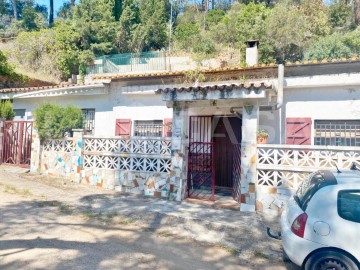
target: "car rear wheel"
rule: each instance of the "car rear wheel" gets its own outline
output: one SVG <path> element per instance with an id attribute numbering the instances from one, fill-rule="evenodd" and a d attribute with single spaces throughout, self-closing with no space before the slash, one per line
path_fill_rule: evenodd
<path id="1" fill-rule="evenodd" d="M 332 251 L 322 251 L 314 254 L 308 259 L 305 265 L 305 270 L 358 270 L 358 267 L 356 265 L 350 258 L 343 254 L 338 252 Z"/>

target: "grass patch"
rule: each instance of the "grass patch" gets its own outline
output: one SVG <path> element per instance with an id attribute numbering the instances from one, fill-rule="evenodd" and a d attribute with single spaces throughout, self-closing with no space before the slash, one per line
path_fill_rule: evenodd
<path id="1" fill-rule="evenodd" d="M 156 232 L 156 230 L 158 229 L 149 227 L 145 227 L 141 229 L 143 230 L 141 231 L 146 232 L 153 232 L 151 233 L 155 232 Z"/>
<path id="2" fill-rule="evenodd" d="M 87 210 L 89 211 L 86 211 L 82 213 L 82 217 L 86 220 L 88 220 L 96 217 L 100 214 L 92 210 Z"/>
<path id="3" fill-rule="evenodd" d="M 265 254 L 262 252 L 258 251 L 254 251 L 254 253 L 253 253 L 255 257 L 259 258 L 268 259 L 270 258 L 270 256 L 266 254 Z"/>
<path id="4" fill-rule="evenodd" d="M 61 202 L 57 201 L 38 201 L 37 203 L 39 207 L 59 207 L 61 204 Z"/>
<path id="5" fill-rule="evenodd" d="M 217 243 L 216 246 L 222 249 L 223 249 L 232 255 L 235 256 L 239 254 L 239 251 L 234 247 L 222 244 L 223 243 Z"/>
<path id="6" fill-rule="evenodd" d="M 4 188 L 4 190 L 6 193 L 15 194 L 27 196 L 31 196 L 32 194 L 29 189 L 19 189 L 12 185 L 5 185 Z"/>
<path id="7" fill-rule="evenodd" d="M 71 215 L 74 213 L 74 208 L 71 206 L 67 204 L 58 201 L 54 201 L 55 200 L 51 201 L 38 201 L 37 203 L 38 207 L 57 207 L 60 212 L 64 214 Z"/>
<path id="8" fill-rule="evenodd" d="M 129 225 L 135 222 L 134 221 L 134 220 L 130 218 L 118 217 L 114 220 L 114 223 L 124 225 Z"/>
<path id="9" fill-rule="evenodd" d="M 70 215 L 74 213 L 74 210 L 72 206 L 62 203 L 58 207 L 61 213 L 65 214 Z"/>
<path id="10" fill-rule="evenodd" d="M 157 236 L 158 235 L 161 237 L 171 237 L 175 235 L 170 231 L 165 230 L 157 232 Z"/>

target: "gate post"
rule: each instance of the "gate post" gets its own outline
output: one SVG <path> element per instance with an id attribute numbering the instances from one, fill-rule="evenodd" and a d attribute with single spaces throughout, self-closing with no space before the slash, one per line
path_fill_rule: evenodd
<path id="1" fill-rule="evenodd" d="M 256 181 L 256 166 L 257 162 L 256 158 L 257 148 L 257 132 L 258 126 L 259 106 L 256 104 L 251 104 L 247 105 L 244 105 L 243 111 L 242 128 L 241 158 L 241 198 L 240 211 L 249 212 L 255 212 L 255 189 L 254 189 Z"/>
<path id="2" fill-rule="evenodd" d="M 183 200 L 186 196 L 187 184 L 187 170 L 185 150 L 186 142 L 185 143 L 186 133 L 185 127 L 187 120 L 187 107 L 183 104 L 178 104 L 174 103 L 173 112 L 172 142 L 171 150 L 172 158 L 171 162 L 170 181 L 174 186 L 173 191 L 170 195 L 170 200 L 174 200 L 179 201 Z"/>
<path id="3" fill-rule="evenodd" d="M 3 157 L 2 159 L 3 153 L 3 146 L 4 148 L 3 144 L 4 128 L 4 121 L 0 119 L 0 164 L 4 163 L 3 162 Z"/>
<path id="4" fill-rule="evenodd" d="M 80 183 L 82 178 L 83 166 L 83 142 L 84 130 L 82 129 L 73 129 L 73 150 L 71 159 L 72 163 L 72 171 L 71 180 L 72 180 L 77 183 Z"/>
<path id="5" fill-rule="evenodd" d="M 41 146 L 40 139 L 38 135 L 38 133 L 36 129 L 33 129 L 32 134 L 31 150 L 31 154 L 30 171 L 33 173 L 40 173 L 40 166 L 41 150 Z"/>

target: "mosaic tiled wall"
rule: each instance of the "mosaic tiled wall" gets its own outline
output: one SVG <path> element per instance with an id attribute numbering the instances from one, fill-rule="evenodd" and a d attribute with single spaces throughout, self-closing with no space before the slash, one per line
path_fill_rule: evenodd
<path id="1" fill-rule="evenodd" d="M 179 182 L 175 174 L 171 172 L 171 140 L 164 138 L 126 137 L 98 138 L 87 136 L 84 139 L 84 162 L 82 174 L 82 182 L 97 186 L 124 192 L 128 192 L 140 195 L 160 197 L 176 200 L 180 197 Z"/>
<path id="2" fill-rule="evenodd" d="M 76 182 L 80 183 L 81 179 L 82 161 L 82 132 L 74 132 L 74 136 L 71 138 L 67 138 L 59 140 L 50 140 L 46 141 L 41 144 L 36 130 L 33 131 L 32 143 L 31 164 L 30 169 L 32 172 L 66 177 Z"/>
<path id="3" fill-rule="evenodd" d="M 113 189 L 119 191 L 148 196 L 161 197 L 171 200 L 181 200 L 182 194 L 180 177 L 176 175 L 175 171 L 171 171 L 171 161 L 177 166 L 182 166 L 179 164 L 179 157 L 171 157 L 171 140 L 163 138 L 120 137 L 106 138 L 96 138 L 89 136 L 84 137 L 82 131 L 75 131 L 72 138 L 61 140 L 52 140 L 44 142 L 41 147 L 36 131 L 33 138 L 32 147 L 33 151 L 32 154 L 31 171 L 45 174 L 61 176 L 71 179 L 76 182 L 92 185 L 102 188 Z"/>

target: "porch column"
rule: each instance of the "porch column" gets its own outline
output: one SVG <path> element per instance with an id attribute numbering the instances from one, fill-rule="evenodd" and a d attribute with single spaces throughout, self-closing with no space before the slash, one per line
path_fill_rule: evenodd
<path id="1" fill-rule="evenodd" d="M 187 118 L 188 112 L 185 103 L 178 104 L 174 101 L 173 110 L 173 116 L 172 139 L 172 153 L 170 177 L 170 200 L 180 201 L 184 199 L 186 195 L 187 185 L 187 167 L 185 151 L 186 149 L 186 130 Z"/>
<path id="2" fill-rule="evenodd" d="M 37 130 L 34 128 L 32 131 L 31 153 L 30 170 L 33 173 L 40 173 L 41 171 L 41 167 L 40 169 L 41 163 L 40 165 L 41 155 L 41 144 L 39 136 Z"/>
<path id="3" fill-rule="evenodd" d="M 75 182 L 76 183 L 80 183 L 82 178 L 84 178 L 83 163 L 83 142 L 84 130 L 82 129 L 73 129 L 73 150 L 71 159 L 72 163 L 72 169 L 71 180 Z"/>
<path id="4" fill-rule="evenodd" d="M 241 198 L 240 211 L 249 212 L 255 211 L 255 193 L 256 173 L 257 135 L 259 110 L 259 106 L 257 104 L 249 104 L 243 106 L 242 123 L 242 132 L 241 155 Z"/>

